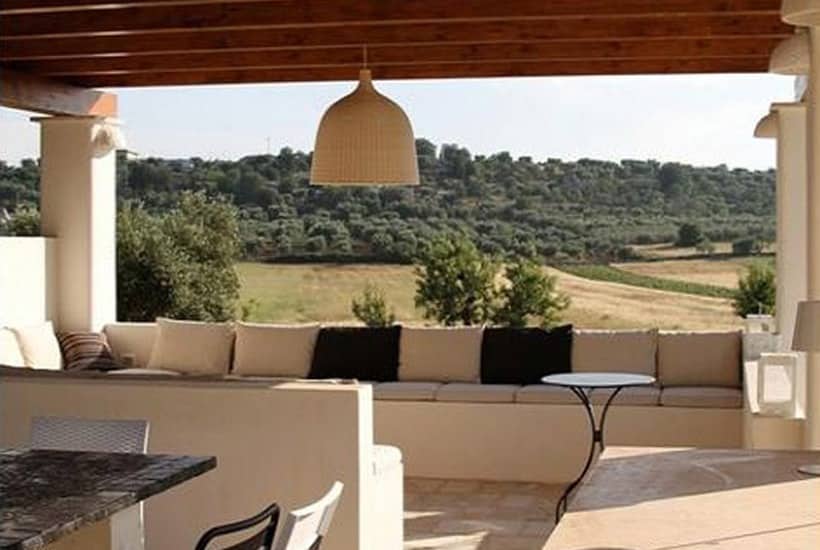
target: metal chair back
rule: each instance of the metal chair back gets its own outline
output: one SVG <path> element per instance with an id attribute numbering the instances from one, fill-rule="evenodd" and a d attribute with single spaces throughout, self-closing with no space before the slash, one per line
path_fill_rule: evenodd
<path id="1" fill-rule="evenodd" d="M 242 520 L 214 527 L 205 532 L 196 544 L 195 550 L 205 550 L 216 538 L 237 535 L 261 524 L 267 520 L 266 524 L 263 529 L 255 533 L 248 538 L 232 543 L 228 546 L 222 546 L 221 550 L 271 550 L 279 518 L 280 512 L 278 505 L 274 503 L 264 510 L 252 517 Z"/>
<path id="2" fill-rule="evenodd" d="M 53 417 L 33 417 L 31 429 L 31 448 L 39 449 L 97 452 L 145 453 L 147 449 L 148 431 L 148 422 L 144 420 L 107 420 Z"/>
<path id="3" fill-rule="evenodd" d="M 318 550 L 329 528 L 343 489 L 343 484 L 337 481 L 323 497 L 314 503 L 303 508 L 291 511 L 286 517 L 281 532 L 276 541 L 275 550 Z"/>

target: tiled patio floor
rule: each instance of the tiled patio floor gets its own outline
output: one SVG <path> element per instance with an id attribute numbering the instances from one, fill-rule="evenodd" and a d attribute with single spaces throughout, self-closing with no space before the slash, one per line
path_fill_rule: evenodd
<path id="1" fill-rule="evenodd" d="M 562 486 L 531 483 L 519 483 L 407 478 L 405 482 L 405 550 L 435 549 L 442 550 L 541 550 L 553 528 L 553 516 L 554 504 L 561 494 Z"/>

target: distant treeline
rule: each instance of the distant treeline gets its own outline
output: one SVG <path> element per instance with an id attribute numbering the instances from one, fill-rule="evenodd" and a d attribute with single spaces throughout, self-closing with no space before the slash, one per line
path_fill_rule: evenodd
<path id="1" fill-rule="evenodd" d="M 137 201 L 150 211 L 163 213 L 179 202 L 180 192 L 191 190 L 226 196 L 239 208 L 245 257 L 265 261 L 366 261 L 409 262 L 416 256 L 422 243 L 441 231 L 460 231 L 470 236 L 484 251 L 501 255 L 535 254 L 550 262 L 579 261 L 608 261 L 629 258 L 632 245 L 675 241 L 680 224 L 694 222 L 711 242 L 750 237 L 771 241 L 774 231 L 775 171 L 701 167 L 647 160 L 624 160 L 619 163 L 586 159 L 571 163 L 555 159 L 539 161 L 502 152 L 489 156 L 472 155 L 467 149 L 449 143 L 438 147 L 426 139 L 418 139 L 417 148 L 422 185 L 414 188 L 321 188 L 308 185 L 311 155 L 285 148 L 276 155 L 250 155 L 237 161 L 191 159 L 120 159 L 118 166 L 119 201 Z M 36 203 L 38 195 L 38 165 L 29 160 L 16 167 L 0 162 L 0 207 L 12 213 L 21 205 Z"/>

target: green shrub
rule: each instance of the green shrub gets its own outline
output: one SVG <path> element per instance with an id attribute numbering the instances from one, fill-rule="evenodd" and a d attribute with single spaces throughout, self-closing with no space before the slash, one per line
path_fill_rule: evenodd
<path id="1" fill-rule="evenodd" d="M 369 283 L 365 287 L 362 294 L 359 299 L 353 298 L 351 306 L 352 312 L 355 317 L 369 327 L 387 327 L 395 323 L 395 315 L 393 309 L 389 310 L 383 292 L 376 286 Z"/>
<path id="2" fill-rule="evenodd" d="M 753 238 L 743 238 L 734 241 L 732 244 L 732 254 L 738 256 L 742 256 L 757 255 L 761 253 L 763 248 L 763 243 L 759 239 Z"/>
<path id="3" fill-rule="evenodd" d="M 153 216 L 141 207 L 127 204 L 120 211 L 117 223 L 117 272 L 118 318 L 123 321 L 152 321 L 161 316 L 208 321 L 223 321 L 234 317 L 239 293 L 239 280 L 234 265 L 240 256 L 240 243 L 236 208 L 221 200 L 210 201 L 203 193 L 184 193 L 177 208 L 162 216 Z"/>
<path id="4" fill-rule="evenodd" d="M 502 326 L 525 327 L 533 320 L 537 320 L 539 325 L 546 328 L 557 324 L 561 320 L 560 313 L 569 306 L 569 297 L 555 290 L 556 278 L 546 274 L 537 262 L 530 259 L 519 258 L 506 266 L 505 275 L 507 282 L 500 287 L 497 294 L 499 302 L 492 315 L 493 322 Z"/>
<path id="5" fill-rule="evenodd" d="M 754 314 L 774 314 L 775 308 L 776 286 L 774 269 L 767 265 L 756 261 L 747 267 L 745 275 L 740 278 L 738 288 L 735 292 L 733 305 L 736 313 L 742 317 Z"/>
<path id="6" fill-rule="evenodd" d="M 490 257 L 480 252 L 473 242 L 463 235 L 436 236 L 424 248 L 415 271 L 417 277 L 415 303 L 417 307 L 422 308 L 425 318 L 434 319 L 448 327 L 458 324 L 469 325 L 481 324 L 489 319 L 492 307 L 495 279 L 498 269 L 498 263 Z"/>
<path id="7" fill-rule="evenodd" d="M 682 247 L 695 247 L 703 238 L 702 232 L 699 226 L 693 223 L 684 223 L 679 227 L 676 245 Z"/>

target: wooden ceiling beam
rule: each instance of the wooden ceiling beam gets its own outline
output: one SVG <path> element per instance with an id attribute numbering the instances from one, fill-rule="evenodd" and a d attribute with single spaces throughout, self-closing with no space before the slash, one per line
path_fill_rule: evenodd
<path id="1" fill-rule="evenodd" d="M 674 38 L 688 39 L 732 37 L 787 37 L 793 32 L 792 28 L 782 23 L 779 18 L 766 15 L 717 15 L 662 17 L 636 17 L 604 19 L 582 19 L 566 21 L 559 25 L 551 25 L 538 21 L 415 24 L 326 27 L 314 32 L 297 29 L 286 29 L 275 32 L 262 29 L 239 31 L 218 31 L 214 30 L 155 33 L 133 36 L 111 36 L 59 38 L 44 40 L 16 40 L 0 34 L 0 62 L 120 54 L 186 53 L 267 48 L 318 48 L 368 45 L 373 48 L 382 45 L 467 44 L 480 43 L 612 40 L 638 40 Z"/>
<path id="2" fill-rule="evenodd" d="M 675 15 L 724 14 L 766 14 L 779 17 L 780 0 L 534 0 L 472 0 L 468 2 L 429 0 L 301 0 L 261 2 L 257 1 L 190 4 L 152 4 L 120 8 L 43 11 L 34 13 L 6 13 L 2 19 L 2 34 L 7 37 L 45 38 L 71 36 L 90 36 L 117 33 L 167 32 L 200 29 L 260 29 L 312 28 L 319 33 L 321 27 L 329 25 L 356 25 L 416 23 L 451 21 L 475 22 L 538 19 L 546 23 L 579 18 L 605 18 L 644 15 L 660 19 Z"/>
<path id="3" fill-rule="evenodd" d="M 433 63 L 479 63 L 511 61 L 525 61 L 626 59 L 736 58 L 749 57 L 758 58 L 768 56 L 780 39 L 737 38 L 733 39 L 702 39 L 686 40 L 670 39 L 622 42 L 615 40 L 581 42 L 577 41 L 554 42 L 451 45 L 401 46 L 381 46 L 368 48 L 368 63 L 373 67 Z M 326 49 L 308 49 L 232 51 L 201 53 L 158 54 L 91 58 L 53 59 L 10 64 L 14 68 L 48 76 L 59 77 L 93 74 L 169 71 L 187 71 L 254 68 L 358 67 L 362 61 L 362 51 L 358 46 Z"/>
<path id="4" fill-rule="evenodd" d="M 447 63 L 375 67 L 373 76 L 376 80 L 511 77 L 605 75 L 691 73 L 748 73 L 765 71 L 768 65 L 768 56 L 759 58 L 721 59 L 677 59 L 572 61 L 468 63 Z M 349 67 L 330 67 L 325 68 L 271 69 L 238 69 L 209 71 L 141 73 L 117 75 L 95 75 L 75 78 L 76 83 L 98 87 L 120 87 L 227 84 L 355 80 L 356 70 Z"/>
<path id="5" fill-rule="evenodd" d="M 77 87 L 29 74 L 3 69 L 0 73 L 1 82 L 0 89 L 0 105 L 44 114 L 72 116 L 104 116 L 113 117 L 117 116 L 117 96 L 110 93 Z"/>

